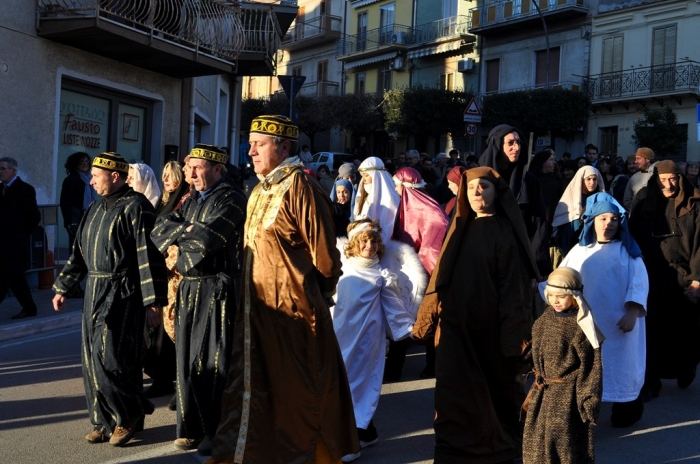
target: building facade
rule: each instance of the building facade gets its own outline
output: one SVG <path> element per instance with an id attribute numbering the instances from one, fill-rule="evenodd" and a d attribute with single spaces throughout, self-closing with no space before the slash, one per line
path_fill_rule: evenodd
<path id="1" fill-rule="evenodd" d="M 240 104 L 238 74 L 272 74 L 276 65 L 274 51 L 297 11 L 296 4 L 241 4 L 225 1 L 206 2 L 185 1 L 178 4 L 148 0 L 118 2 L 39 0 L 35 2 L 7 0 L 0 7 L 0 83 L 0 120 L 8 130 L 0 140 L 0 153 L 18 159 L 20 176 L 35 187 L 39 205 L 57 205 L 65 175 L 64 163 L 70 154 L 83 150 L 92 156 L 105 151 L 118 151 L 128 160 L 148 163 L 158 175 L 166 159 L 181 159 L 197 141 L 227 146 L 238 144 L 237 114 Z M 58 250 L 56 260 L 65 259 L 68 246 L 61 215 L 47 208 L 47 222 L 55 233 L 48 233 L 48 250 Z"/>
<path id="2" fill-rule="evenodd" d="M 584 82 L 584 89 L 592 100 L 593 109 L 588 126 L 589 139 L 598 145 L 601 151 L 613 153 L 624 157 L 635 152 L 636 147 L 633 140 L 634 126 L 643 108 L 656 109 L 671 107 L 687 134 L 687 143 L 673 158 L 700 160 L 698 104 L 700 100 L 700 54 L 696 45 L 700 39 L 700 6 L 697 2 L 668 0 L 652 2 L 600 0 L 598 11 L 592 22 L 590 72 Z"/>
<path id="3" fill-rule="evenodd" d="M 480 81 L 479 94 L 485 95 L 538 88 L 563 88 L 576 91 L 581 91 L 584 76 L 588 73 L 590 54 L 590 36 L 591 18 L 597 7 L 597 0 L 505 0 L 480 0 L 477 7 L 471 9 L 471 24 L 470 31 L 479 36 Z M 533 145 L 538 149 L 537 142 L 541 145 L 552 145 L 558 154 L 568 151 L 576 157 L 583 154 L 583 148 L 587 142 L 583 128 L 578 136 L 561 138 L 554 134 L 534 134 L 540 137 Z M 490 128 L 483 128 L 481 146 L 485 141 L 485 136 Z"/>

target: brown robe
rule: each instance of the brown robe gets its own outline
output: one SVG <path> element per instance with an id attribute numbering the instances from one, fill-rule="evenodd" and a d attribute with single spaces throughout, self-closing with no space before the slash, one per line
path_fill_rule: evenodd
<path id="1" fill-rule="evenodd" d="M 536 322 L 533 328 L 532 357 L 535 370 L 543 380 L 542 388 L 533 385 L 524 432 L 523 447 L 523 464 L 551 463 L 574 464 L 591 463 L 595 461 L 593 428 L 598 416 L 602 393 L 602 365 L 600 349 L 594 349 L 577 323 L 577 312 L 556 313 L 550 306 Z"/>
<path id="2" fill-rule="evenodd" d="M 515 458 L 521 454 L 522 427 L 519 422 L 519 409 L 525 397 L 525 387 L 521 374 L 526 370 L 522 362 L 521 349 L 524 342 L 529 341 L 532 326 L 531 313 L 523 302 L 530 297 L 530 278 L 538 276 L 524 223 L 516 202 L 506 183 L 491 168 L 476 168 L 463 173 L 455 214 L 439 260 L 420 309 L 414 331 L 415 338 L 426 339 L 435 331 L 436 360 L 435 417 L 434 426 L 436 438 L 435 463 L 495 463 Z M 467 183 L 472 177 L 489 179 L 496 184 L 498 210 L 495 216 L 475 218 L 466 198 Z"/>
<path id="3" fill-rule="evenodd" d="M 351 397 L 343 362 L 325 298 L 333 293 L 340 274 L 340 257 L 336 247 L 330 200 L 318 183 L 305 175 L 297 165 L 287 164 L 256 186 L 248 202 L 248 217 L 245 230 L 244 268 L 242 282 L 244 299 L 234 325 L 234 342 L 230 372 L 222 406 L 222 420 L 214 440 L 213 459 L 248 463 L 281 464 L 317 462 L 317 446 L 325 442 L 335 461 L 359 449 Z"/>

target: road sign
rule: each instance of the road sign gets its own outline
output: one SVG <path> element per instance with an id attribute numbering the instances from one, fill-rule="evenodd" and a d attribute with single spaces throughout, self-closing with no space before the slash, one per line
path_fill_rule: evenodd
<path id="1" fill-rule="evenodd" d="M 284 91 L 287 96 L 293 98 L 300 90 L 302 86 L 306 79 L 306 76 L 301 76 L 281 75 L 277 76 L 281 86 L 282 86 Z"/>
<path id="2" fill-rule="evenodd" d="M 474 123 L 467 123 L 465 127 L 465 134 L 469 136 L 469 137 L 473 137 L 477 134 L 478 130 L 478 125 Z"/>
<path id="3" fill-rule="evenodd" d="M 481 123 L 482 119 L 481 116 L 481 112 L 474 98 L 472 98 L 464 111 L 464 122 L 473 123 Z"/>

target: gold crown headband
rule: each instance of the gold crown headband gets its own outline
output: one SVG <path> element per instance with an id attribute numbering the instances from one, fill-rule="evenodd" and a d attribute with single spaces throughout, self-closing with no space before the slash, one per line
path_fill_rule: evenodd
<path id="1" fill-rule="evenodd" d="M 228 161 L 228 157 L 226 154 L 220 153 L 202 148 L 195 148 L 189 153 L 190 158 L 203 159 L 214 162 L 224 164 Z"/>
<path id="2" fill-rule="evenodd" d="M 116 161 L 105 157 L 101 157 L 101 155 L 97 155 L 93 161 L 92 166 L 108 170 L 123 172 L 128 174 L 129 170 L 129 164 L 125 162 L 120 161 Z M 109 153 L 103 153 L 103 155 L 115 156 Z"/>
<path id="3" fill-rule="evenodd" d="M 250 133 L 261 133 L 267 135 L 276 136 L 292 140 L 297 140 L 299 136 L 299 131 L 297 126 L 293 124 L 289 118 L 278 116 L 261 116 L 252 120 Z"/>

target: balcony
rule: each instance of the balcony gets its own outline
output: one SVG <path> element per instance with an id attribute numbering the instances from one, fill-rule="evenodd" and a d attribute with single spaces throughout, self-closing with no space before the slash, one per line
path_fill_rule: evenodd
<path id="1" fill-rule="evenodd" d="M 471 9 L 471 24 L 469 28 L 470 33 L 484 36 L 493 35 L 500 35 L 505 32 L 526 29 L 533 27 L 540 27 L 541 21 L 532 0 L 498 0 L 486 3 L 479 7 Z M 537 0 L 537 4 L 549 25 L 553 19 L 569 19 L 577 17 L 585 17 L 589 12 L 588 0 Z"/>
<path id="2" fill-rule="evenodd" d="M 321 44 L 338 39 L 341 35 L 342 25 L 342 18 L 337 16 L 326 15 L 323 15 L 312 18 L 305 17 L 301 22 L 298 17 L 296 22 L 282 40 L 281 47 L 288 51 L 296 50 Z"/>
<path id="3" fill-rule="evenodd" d="M 494 91 L 485 92 L 479 95 L 480 98 L 491 95 L 533 90 L 538 89 L 544 89 L 546 88 L 545 84 L 537 84 L 533 86 L 525 86 L 503 90 L 499 89 Z M 580 81 L 559 81 L 555 82 L 551 82 L 549 86 L 550 89 L 565 90 L 569 90 L 577 92 L 582 91 L 582 85 Z"/>
<path id="4" fill-rule="evenodd" d="M 466 16 L 455 16 L 438 20 L 425 24 L 417 26 L 413 30 L 411 38 L 411 48 L 407 55 L 408 58 L 415 58 L 442 53 L 449 51 L 456 50 L 467 44 L 472 44 L 476 42 L 476 37 L 468 32 L 469 23 L 469 18 Z"/>
<path id="5" fill-rule="evenodd" d="M 631 70 L 611 73 L 606 73 L 588 76 L 583 79 L 583 91 L 587 93 L 594 104 L 615 101 L 668 96 L 680 96 L 684 94 L 696 95 L 700 81 L 700 63 L 692 61 L 687 61 L 660 66 L 637 68 Z"/>
<path id="6" fill-rule="evenodd" d="M 279 4 L 242 3 L 220 0 L 199 1 L 195 0 L 166 1 L 158 0 L 37 0 L 37 36 L 105 57 L 176 78 L 182 78 L 227 73 L 247 75 L 272 75 L 276 66 L 276 54 L 281 38 L 295 17 L 297 11 L 296 2 L 289 1 Z"/>
<path id="7" fill-rule="evenodd" d="M 364 33 L 348 36 L 344 39 L 338 39 L 336 42 L 336 59 L 343 60 L 354 58 L 361 54 L 367 56 L 394 51 L 403 50 L 410 44 L 412 31 L 410 27 L 399 25 L 391 25 L 385 27 L 367 31 Z"/>

